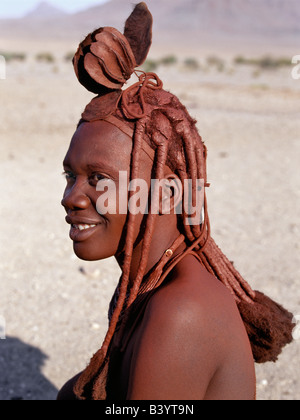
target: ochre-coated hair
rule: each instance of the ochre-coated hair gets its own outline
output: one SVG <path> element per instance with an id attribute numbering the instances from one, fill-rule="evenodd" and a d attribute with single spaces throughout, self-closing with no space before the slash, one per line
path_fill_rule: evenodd
<path id="1" fill-rule="evenodd" d="M 192 180 L 193 205 L 195 201 L 197 180 L 202 178 L 208 187 L 206 168 L 207 150 L 196 128 L 196 124 L 178 98 L 163 89 L 162 82 L 155 74 L 142 74 L 137 83 L 124 91 L 120 91 L 125 75 L 132 73 L 136 63 L 140 64 L 145 58 L 149 49 L 149 35 L 151 28 L 149 13 L 144 2 L 136 7 L 135 11 L 126 24 L 125 34 L 130 32 L 129 42 L 132 50 L 123 36 L 110 28 L 105 28 L 94 32 L 81 44 L 74 61 L 76 73 L 81 83 L 99 95 L 87 107 L 80 122 L 90 122 L 98 119 L 109 120 L 111 116 L 132 130 L 133 149 L 131 159 L 131 168 L 130 181 L 138 177 L 144 141 L 154 150 L 152 178 L 159 180 L 164 179 L 166 165 L 179 177 L 183 186 L 185 178 Z M 185 222 L 186 213 L 178 215 L 178 225 L 182 236 L 174 243 L 174 251 L 184 240 L 187 246 L 181 257 L 192 252 L 196 253 L 203 266 L 229 289 L 237 304 L 251 343 L 255 362 L 275 361 L 283 346 L 292 341 L 292 314 L 259 292 L 255 293 L 211 238 L 206 196 L 204 193 L 204 220 L 197 225 L 188 226 Z M 105 399 L 107 379 L 112 341 L 117 345 L 121 345 L 122 335 L 130 318 L 131 309 L 148 293 L 156 289 L 177 262 L 164 255 L 152 272 L 148 275 L 146 270 L 157 212 L 150 210 L 146 220 L 146 224 L 143 234 L 141 257 L 137 274 L 133 283 L 129 281 L 135 237 L 136 216 L 129 211 L 126 224 L 126 237 L 122 270 L 122 275 L 111 306 L 109 327 L 103 344 L 77 382 L 74 390 L 79 399 Z M 147 19 L 146 31 L 148 35 L 143 48 L 136 48 L 138 36 L 128 30 L 131 22 L 137 25 L 139 19 Z M 117 61 L 122 68 L 118 74 L 115 64 L 110 67 L 109 63 L 119 57 Z M 135 64 L 131 51 L 139 51 L 139 56 Z M 96 61 L 101 68 L 100 75 L 95 76 Z M 103 43 L 109 44 L 110 48 L 100 48 Z M 183 189 L 182 201 L 187 192 Z M 150 209 L 153 204 L 150 199 Z"/>

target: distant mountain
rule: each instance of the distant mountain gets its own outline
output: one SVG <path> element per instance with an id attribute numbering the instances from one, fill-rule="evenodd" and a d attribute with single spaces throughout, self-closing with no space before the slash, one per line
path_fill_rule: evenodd
<path id="1" fill-rule="evenodd" d="M 292 46 L 298 53 L 300 46 L 300 0 L 145 0 L 154 17 L 154 45 L 160 46 L 168 44 L 176 49 L 176 45 L 192 45 L 199 46 L 199 39 L 203 45 L 215 44 L 219 48 L 225 41 L 229 45 L 252 43 L 270 45 L 274 49 L 281 44 Z M 0 38 L 11 36 L 20 39 L 32 38 L 45 39 L 61 39 L 72 42 L 80 40 L 91 31 L 102 26 L 113 26 L 122 31 L 126 19 L 129 15 L 133 6 L 139 0 L 110 0 L 105 3 L 74 14 L 68 14 L 46 3 L 42 3 L 31 13 L 21 20 L 0 20 Z"/>
<path id="2" fill-rule="evenodd" d="M 299 0 L 148 0 L 146 2 L 155 18 L 156 26 L 163 30 L 170 30 L 173 32 L 178 32 L 178 30 L 197 31 L 201 32 L 209 30 L 225 33 L 253 33 L 263 34 L 296 33 L 300 34 L 300 4 Z M 127 15 L 131 1 L 117 0 L 112 0 L 102 5 L 97 6 L 77 14 L 74 17 L 81 19 L 85 23 L 89 21 L 94 26 L 101 25 L 108 21 L 120 25 L 124 20 Z"/>
<path id="3" fill-rule="evenodd" d="M 67 13 L 60 9 L 50 4 L 45 1 L 39 3 L 33 10 L 26 14 L 25 18 L 28 19 L 54 19 L 58 17 L 66 16 L 68 14 Z"/>

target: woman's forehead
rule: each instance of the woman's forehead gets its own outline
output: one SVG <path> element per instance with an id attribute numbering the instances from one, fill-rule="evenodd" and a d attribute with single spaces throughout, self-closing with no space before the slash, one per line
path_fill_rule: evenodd
<path id="1" fill-rule="evenodd" d="M 65 161 L 71 160 L 73 164 L 83 162 L 86 164 L 93 164 L 98 161 L 101 162 L 105 162 L 111 166 L 120 166 L 122 170 L 130 165 L 132 149 L 132 140 L 128 136 L 112 125 L 104 121 L 99 121 L 91 123 L 84 123 L 79 126 L 72 139 Z"/>
<path id="2" fill-rule="evenodd" d="M 131 153 L 133 145 L 132 140 L 130 137 L 113 125 L 105 121 L 99 121 L 91 122 L 89 123 L 85 122 L 80 125 L 74 135 L 73 139 L 77 141 L 79 140 L 81 144 L 85 144 L 90 147 L 105 149 L 108 151 L 116 149 L 120 151 L 124 150 L 125 151 Z"/>

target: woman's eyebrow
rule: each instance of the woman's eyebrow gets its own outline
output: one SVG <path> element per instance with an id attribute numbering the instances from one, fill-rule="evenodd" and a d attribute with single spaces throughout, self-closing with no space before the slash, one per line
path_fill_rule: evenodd
<path id="1" fill-rule="evenodd" d="M 107 163 L 103 162 L 97 162 L 93 163 L 86 165 L 86 169 L 91 172 L 96 171 L 103 171 L 116 172 L 116 169 L 108 165 Z"/>
<path id="2" fill-rule="evenodd" d="M 71 169 L 71 166 L 67 160 L 65 159 L 63 162 L 63 168 L 66 168 Z"/>
<path id="3" fill-rule="evenodd" d="M 87 172 L 100 171 L 107 170 L 111 171 L 115 171 L 113 168 L 109 166 L 105 163 L 96 162 L 96 163 L 87 164 L 86 167 Z M 70 162 L 66 159 L 63 162 L 63 167 L 65 168 L 72 169 L 72 166 Z"/>
<path id="4" fill-rule="evenodd" d="M 86 167 L 88 170 L 103 170 L 105 166 L 102 162 L 100 162 L 95 163 L 87 164 Z"/>

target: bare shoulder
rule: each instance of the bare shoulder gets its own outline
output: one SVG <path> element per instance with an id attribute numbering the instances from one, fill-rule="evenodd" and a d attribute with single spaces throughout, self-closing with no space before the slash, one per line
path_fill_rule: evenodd
<path id="1" fill-rule="evenodd" d="M 194 257 L 186 257 L 174 274 L 173 279 L 153 296 L 147 307 L 144 318 L 137 335 L 135 354 L 136 361 L 131 383 L 131 391 L 137 392 L 138 398 L 148 398 L 143 392 L 155 399 L 159 397 L 156 393 L 158 389 L 164 399 L 202 399 L 209 397 L 210 389 L 212 398 L 216 397 L 217 386 L 212 386 L 213 380 L 219 376 L 220 383 L 226 378 L 228 382 L 237 380 L 230 377 L 235 362 L 238 358 L 239 369 L 245 366 L 245 375 L 251 371 L 253 361 L 249 343 L 242 321 L 233 298 L 224 286 L 201 266 Z M 246 379 L 241 377 L 241 382 Z M 150 378 L 147 372 L 151 372 Z"/>
<path id="2" fill-rule="evenodd" d="M 191 325 L 193 333 L 202 335 L 211 333 L 212 329 L 222 335 L 225 324 L 227 332 L 230 328 L 236 330 L 237 324 L 241 325 L 241 320 L 234 299 L 224 285 L 202 267 L 194 257 L 188 256 L 184 262 L 174 275 L 172 280 L 163 287 L 153 296 L 147 309 L 146 316 L 148 322 L 156 322 L 168 324 L 168 328 L 175 328 L 177 331 L 186 330 L 187 325 Z"/>

